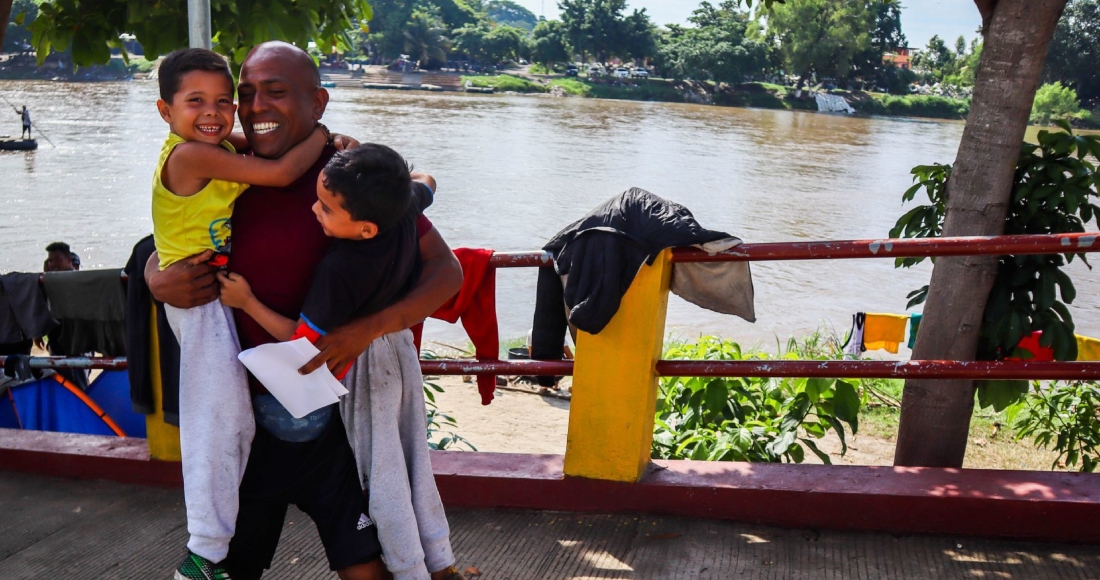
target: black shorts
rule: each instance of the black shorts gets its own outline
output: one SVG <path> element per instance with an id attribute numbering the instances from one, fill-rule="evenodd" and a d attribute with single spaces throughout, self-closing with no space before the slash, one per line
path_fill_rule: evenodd
<path id="1" fill-rule="evenodd" d="M 271 564 L 282 530 L 288 505 L 295 504 L 315 521 L 331 570 L 338 570 L 376 560 L 382 553 L 375 525 L 368 515 L 369 498 L 361 487 L 354 458 L 339 413 L 334 413 L 323 435 L 316 440 L 302 443 L 285 442 L 276 438 L 258 425 L 240 492 L 240 508 L 235 531 L 225 564 L 232 577 L 239 580 L 258 579 Z"/>

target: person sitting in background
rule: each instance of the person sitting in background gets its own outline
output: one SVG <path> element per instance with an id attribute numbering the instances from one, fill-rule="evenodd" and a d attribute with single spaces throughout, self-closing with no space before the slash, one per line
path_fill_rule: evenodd
<path id="1" fill-rule="evenodd" d="M 43 265 L 43 272 L 55 272 L 78 271 L 80 266 L 79 256 L 72 252 L 69 244 L 59 241 L 48 244 L 45 249 L 48 255 Z M 86 389 L 89 383 L 88 371 L 80 369 L 65 369 L 57 371 L 59 374 L 81 389 Z M 60 326 L 47 335 L 46 341 L 36 340 L 36 347 L 46 350 L 52 355 L 58 354 L 50 347 L 51 343 L 56 344 L 61 332 Z"/>
<path id="2" fill-rule="evenodd" d="M 45 248 L 48 254 L 43 266 L 43 272 L 75 271 L 79 269 L 80 262 L 78 256 L 72 252 L 70 246 L 66 243 L 58 241 L 50 244 Z"/>

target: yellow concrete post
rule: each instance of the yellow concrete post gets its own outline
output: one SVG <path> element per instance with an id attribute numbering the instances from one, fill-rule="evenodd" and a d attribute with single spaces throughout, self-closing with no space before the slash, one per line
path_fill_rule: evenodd
<path id="1" fill-rule="evenodd" d="M 619 309 L 609 324 L 598 334 L 578 333 L 564 470 L 566 475 L 597 479 L 630 482 L 638 481 L 650 462 L 657 388 L 656 364 L 662 353 L 668 294 L 672 267 L 669 250 L 659 255 L 652 266 L 643 266 L 625 295 Z"/>
<path id="2" fill-rule="evenodd" d="M 159 338 L 157 330 L 156 306 L 154 304 L 151 320 L 150 348 L 151 352 L 151 378 L 153 385 L 153 402 L 155 413 L 147 416 L 146 424 L 147 428 L 147 442 L 151 459 L 165 461 L 180 461 L 182 456 L 180 449 L 179 428 L 164 422 L 163 403 L 163 386 L 159 352 Z"/>

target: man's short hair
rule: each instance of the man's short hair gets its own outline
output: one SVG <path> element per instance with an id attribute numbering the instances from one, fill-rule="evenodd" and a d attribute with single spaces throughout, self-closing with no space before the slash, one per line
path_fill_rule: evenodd
<path id="1" fill-rule="evenodd" d="M 408 210 L 412 200 L 412 183 L 409 165 L 397 152 L 386 146 L 378 144 L 363 144 L 355 148 L 339 152 L 333 156 L 324 169 L 322 180 L 325 188 L 340 196 L 343 206 L 355 221 L 368 221 L 374 223 L 381 233 L 395 227 Z"/>
<path id="2" fill-rule="evenodd" d="M 59 252 L 71 258 L 72 257 L 72 253 L 69 245 L 63 242 L 58 241 L 49 244 L 45 249 L 48 253 Z"/>
<path id="3" fill-rule="evenodd" d="M 189 48 L 177 50 L 169 54 L 162 62 L 158 70 L 158 77 L 160 96 L 165 102 L 171 103 L 175 94 L 179 91 L 183 76 L 187 73 L 198 70 L 222 73 L 231 87 L 233 86 L 233 77 L 227 62 L 224 57 L 210 50 L 198 48 Z"/>

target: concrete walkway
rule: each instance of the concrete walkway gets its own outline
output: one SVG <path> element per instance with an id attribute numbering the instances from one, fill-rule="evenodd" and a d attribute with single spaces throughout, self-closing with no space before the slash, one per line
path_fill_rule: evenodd
<path id="1" fill-rule="evenodd" d="M 483 573 L 477 580 L 572 579 L 860 579 L 1100 579 L 1100 547 L 961 538 L 794 530 L 733 523 L 667 517 L 582 515 L 548 512 L 451 510 L 452 539 L 461 569 L 474 565 Z M 7 580 L 36 579 L 169 579 L 186 541 L 181 490 L 130 486 L 98 481 L 61 480 L 0 471 L 0 578 Z M 284 528 L 282 543 L 272 570 L 265 578 L 278 579 L 336 578 L 328 569 L 313 524 L 300 512 L 292 509 Z"/>

